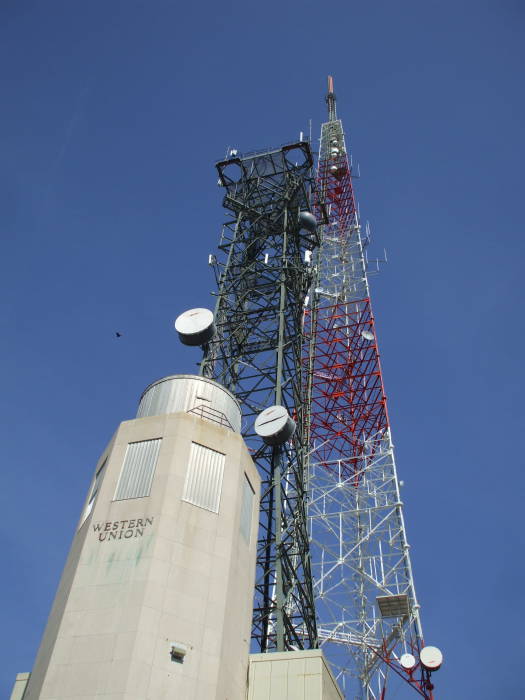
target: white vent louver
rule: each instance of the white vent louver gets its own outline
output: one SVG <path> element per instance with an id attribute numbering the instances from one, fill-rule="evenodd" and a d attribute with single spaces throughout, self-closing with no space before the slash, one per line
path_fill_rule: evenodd
<path id="1" fill-rule="evenodd" d="M 157 439 L 136 442 L 128 444 L 126 453 L 114 499 L 115 501 L 121 500 L 145 497 L 149 496 L 153 479 L 161 442 L 161 438 Z"/>
<path id="2" fill-rule="evenodd" d="M 219 509 L 223 478 L 225 455 L 197 443 L 192 443 L 182 500 L 204 509 L 217 513 Z"/>

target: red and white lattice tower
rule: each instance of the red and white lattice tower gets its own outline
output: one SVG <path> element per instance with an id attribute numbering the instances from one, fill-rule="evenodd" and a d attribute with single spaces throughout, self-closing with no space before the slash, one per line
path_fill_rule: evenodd
<path id="1" fill-rule="evenodd" d="M 325 207 L 329 222 L 321 226 L 321 244 L 312 262 L 315 280 L 305 312 L 306 347 L 304 357 L 309 379 L 306 395 L 310 406 L 309 443 L 309 517 L 312 568 L 320 643 L 348 699 L 384 700 L 395 687 L 397 700 L 404 696 L 399 684 L 427 699 L 433 698 L 429 669 L 433 663 L 422 664 L 420 654 L 423 644 L 420 615 L 414 586 L 382 376 L 367 276 L 367 264 L 364 252 L 369 236 L 363 237 L 353 190 L 351 160 L 348 156 L 341 120 L 337 119 L 332 77 L 328 78 L 328 121 L 322 125 L 318 170 L 319 207 Z M 395 680 L 401 676 L 407 684 Z"/>

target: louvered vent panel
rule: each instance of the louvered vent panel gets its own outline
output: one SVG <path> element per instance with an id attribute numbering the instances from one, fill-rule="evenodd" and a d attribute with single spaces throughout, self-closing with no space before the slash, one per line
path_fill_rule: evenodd
<path id="1" fill-rule="evenodd" d="M 218 513 L 219 509 L 222 486 L 225 458 L 223 454 L 197 443 L 192 443 L 183 494 L 183 500 L 194 505 L 213 512 Z"/>
<path id="2" fill-rule="evenodd" d="M 241 509 L 240 526 L 241 533 L 248 545 L 250 541 L 254 492 L 254 491 L 246 475 L 244 475 L 244 479 L 243 488 Z"/>
<path id="3" fill-rule="evenodd" d="M 106 457 L 100 467 L 97 471 L 95 477 L 88 501 L 80 521 L 79 529 L 85 521 L 89 516 L 92 510 L 98 494 L 100 488 L 108 458 Z"/>
<path id="4" fill-rule="evenodd" d="M 149 496 L 161 443 L 161 438 L 158 439 L 136 442 L 128 444 L 123 466 L 116 491 L 114 501 L 145 497 Z"/>

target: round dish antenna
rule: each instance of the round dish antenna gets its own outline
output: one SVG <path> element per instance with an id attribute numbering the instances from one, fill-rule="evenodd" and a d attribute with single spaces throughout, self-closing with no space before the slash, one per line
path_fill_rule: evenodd
<path id="1" fill-rule="evenodd" d="M 361 333 L 361 336 L 367 340 L 371 341 L 374 340 L 374 335 L 371 331 L 367 330 L 363 330 Z"/>
<path id="2" fill-rule="evenodd" d="M 421 649 L 420 654 L 420 660 L 422 665 L 426 670 L 431 671 L 435 671 L 439 669 L 442 664 L 443 660 L 443 656 L 441 652 L 437 647 L 431 646 L 426 646 Z"/>
<path id="3" fill-rule="evenodd" d="M 400 658 L 400 663 L 404 670 L 409 671 L 413 669 L 416 665 L 416 659 L 412 654 L 408 653 L 404 653 Z"/>
<path id="4" fill-rule="evenodd" d="M 184 344 L 190 346 L 199 346 L 209 342 L 215 333 L 215 329 L 213 312 L 208 309 L 202 308 L 194 308 L 186 311 L 179 315 L 175 321 L 175 328 L 178 333 L 180 341 Z"/>
<path id="5" fill-rule="evenodd" d="M 296 425 L 294 421 L 289 415 L 285 407 L 276 405 L 268 408 L 261 412 L 256 419 L 254 427 L 257 435 L 262 438 L 265 443 L 269 445 L 278 445 L 282 444 L 291 438 L 295 431 Z"/>
<path id="6" fill-rule="evenodd" d="M 305 229 L 311 233 L 315 232 L 317 226 L 317 222 L 315 216 L 311 212 L 307 211 L 301 211 L 299 214 L 299 224 L 301 229 Z"/>

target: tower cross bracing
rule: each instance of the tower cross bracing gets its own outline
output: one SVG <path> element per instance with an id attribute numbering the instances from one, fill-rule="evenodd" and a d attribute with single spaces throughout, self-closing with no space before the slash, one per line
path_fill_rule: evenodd
<path id="1" fill-rule="evenodd" d="M 399 675 L 422 696 L 432 698 L 432 687 L 427 672 L 419 665 L 409 672 L 399 664 L 402 653 L 412 653 L 417 660 L 423 639 L 400 495 L 368 283 L 367 266 L 364 249 L 369 240 L 363 237 L 353 190 L 352 171 L 341 120 L 337 119 L 333 82 L 330 77 L 327 100 L 329 120 L 322 125 L 317 175 L 317 201 L 327 213 L 327 221 L 319 226 L 320 244 L 314 255 L 314 273 L 309 306 L 305 311 L 305 345 L 303 363 L 309 452 L 308 519 L 317 624 L 320 644 L 349 699 L 384 700 L 393 679 Z"/>
<path id="2" fill-rule="evenodd" d="M 218 257 L 211 256 L 218 284 L 215 311 L 216 334 L 206 347 L 200 371 L 232 391 L 242 406 L 244 435 L 263 479 L 251 648 L 264 652 L 322 647 L 348 699 L 384 700 L 397 677 L 426 700 L 433 699 L 430 676 L 418 660 L 423 637 L 410 560 L 368 282 L 365 249 L 369 236 L 363 236 L 354 194 L 352 168 L 330 78 L 328 97 L 328 121 L 322 125 L 316 176 L 309 142 L 301 141 L 265 151 L 242 154 L 235 152 L 217 165 L 227 217 L 222 230 Z M 254 430 L 254 420 L 265 409 L 274 404 L 284 406 L 298 426 L 292 438 L 280 446 L 263 445 Z M 300 223 L 302 214 L 313 210 L 318 226 L 312 230 Z M 417 659 L 411 669 L 406 666 L 407 653 Z"/>
<path id="3" fill-rule="evenodd" d="M 311 209 L 315 185 L 312 154 L 308 142 L 301 141 L 265 151 L 232 157 L 218 163 L 219 182 L 225 192 L 223 203 L 229 217 L 223 227 L 216 265 L 218 288 L 215 312 L 216 335 L 206 349 L 201 371 L 233 392 L 239 401 L 243 412 L 243 433 L 263 481 L 262 488 L 252 638 L 252 648 L 262 651 L 313 648 L 318 646 L 306 514 L 306 415 L 302 398 L 302 340 L 303 306 L 312 278 L 312 268 L 306 261 L 319 242 L 317 234 L 300 228 L 300 212 Z M 272 447 L 261 443 L 254 431 L 254 422 L 259 413 L 271 405 L 283 405 L 298 425 L 293 438 L 283 445 Z"/>

